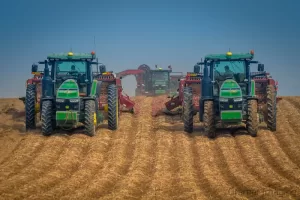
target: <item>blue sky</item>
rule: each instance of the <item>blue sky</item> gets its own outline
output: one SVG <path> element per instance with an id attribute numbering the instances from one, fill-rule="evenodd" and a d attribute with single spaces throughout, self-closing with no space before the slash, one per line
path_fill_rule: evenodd
<path id="1" fill-rule="evenodd" d="M 32 63 L 40 60 L 44 60 L 49 53 L 56 52 L 68 52 L 71 46 L 74 52 L 90 52 L 94 47 L 94 36 L 96 36 L 96 52 L 100 61 L 106 64 L 107 68 L 116 72 L 131 68 L 135 69 L 141 64 L 147 64 L 152 67 L 156 64 L 163 67 L 172 65 L 174 71 L 192 71 L 194 64 L 207 54 L 212 53 L 224 53 L 230 48 L 232 52 L 248 52 L 253 48 L 255 52 L 255 58 L 265 64 L 265 68 L 272 73 L 273 77 L 279 81 L 279 95 L 300 95 L 300 91 L 297 87 L 300 83 L 300 66 L 298 61 L 300 52 L 300 22 L 300 2 L 295 0 L 283 1 L 256 0 L 244 1 L 233 0 L 219 1 L 214 0 L 204 1 L 199 0 L 171 1 L 156 0 L 148 1 L 125 1 L 117 0 L 103 1 L 99 0 L 79 1 L 75 0 L 71 1 L 56 0 L 46 1 L 22 0 L 1 2 L 0 13 L 1 33 L 0 31 L 1 50 L 0 54 L 2 69 L 0 82 L 1 86 L 0 93 L 2 97 L 10 97 L 21 96 L 25 94 L 25 80 L 31 76 L 30 72 Z M 125 91 L 131 96 L 136 83 L 133 77 L 123 79 Z"/>

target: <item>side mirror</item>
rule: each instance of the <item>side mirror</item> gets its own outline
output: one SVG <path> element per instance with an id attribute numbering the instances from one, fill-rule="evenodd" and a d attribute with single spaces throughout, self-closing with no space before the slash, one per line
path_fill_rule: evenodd
<path id="1" fill-rule="evenodd" d="M 33 64 L 32 67 L 31 72 L 33 73 L 38 71 L 38 65 L 37 64 Z"/>
<path id="2" fill-rule="evenodd" d="M 180 81 L 180 79 L 177 80 Z"/>
<path id="3" fill-rule="evenodd" d="M 198 73 L 196 74 L 200 73 L 200 66 L 199 65 L 195 65 L 194 68 L 194 73 Z"/>
<path id="4" fill-rule="evenodd" d="M 258 71 L 260 72 L 264 71 L 264 64 L 258 64 Z"/>
<path id="5" fill-rule="evenodd" d="M 119 77 L 121 79 L 124 77 Z"/>
<path id="6" fill-rule="evenodd" d="M 106 66 L 104 65 L 99 65 L 99 69 L 100 73 L 102 73 L 106 72 Z"/>

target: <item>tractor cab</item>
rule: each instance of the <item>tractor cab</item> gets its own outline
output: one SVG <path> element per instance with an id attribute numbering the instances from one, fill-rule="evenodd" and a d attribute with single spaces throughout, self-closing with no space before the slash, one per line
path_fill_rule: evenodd
<path id="1" fill-rule="evenodd" d="M 169 69 L 165 69 L 159 68 L 156 65 L 156 69 L 150 71 L 150 81 L 149 79 L 150 84 L 148 84 L 149 88 L 149 92 L 150 91 L 156 95 L 166 94 L 169 92 L 170 88 L 170 74 L 172 71 L 171 67 L 169 65 Z"/>

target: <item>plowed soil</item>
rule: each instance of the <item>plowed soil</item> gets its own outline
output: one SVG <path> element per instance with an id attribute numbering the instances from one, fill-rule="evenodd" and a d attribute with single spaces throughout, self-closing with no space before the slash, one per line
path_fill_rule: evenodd
<path id="1" fill-rule="evenodd" d="M 268 131 L 263 124 L 256 138 L 249 136 L 243 129 L 219 130 L 217 139 L 211 140 L 202 134 L 201 124 L 195 119 L 195 130 L 193 134 L 186 134 L 183 130 L 183 124 L 178 119 L 162 116 L 155 118 L 151 117 L 153 97 L 138 97 L 135 99 L 139 107 L 139 114 L 122 113 L 119 130 L 111 131 L 104 125 L 99 128 L 96 136 L 91 138 L 81 133 L 81 129 L 70 132 L 62 131 L 49 137 L 41 136 L 40 129 L 25 133 L 24 122 L 24 106 L 21 101 L 14 99 L 1 99 L 0 104 L 0 199 L 34 199 L 38 200 L 55 199 L 226 199 L 300 199 L 300 97 L 285 97 L 278 104 L 278 129 L 275 133 Z"/>

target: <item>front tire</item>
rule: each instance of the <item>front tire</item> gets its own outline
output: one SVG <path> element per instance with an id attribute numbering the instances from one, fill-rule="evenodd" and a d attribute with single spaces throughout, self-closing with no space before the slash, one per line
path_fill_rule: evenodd
<path id="1" fill-rule="evenodd" d="M 96 129 L 97 119 L 95 107 L 95 101 L 93 100 L 86 100 L 85 103 L 84 123 L 85 127 L 85 132 L 88 136 L 93 137 L 95 135 Z M 95 121 L 95 116 L 96 118 L 96 124 Z"/>
<path id="2" fill-rule="evenodd" d="M 248 117 L 246 126 L 247 128 L 248 133 L 253 137 L 256 137 L 257 135 L 259 122 L 258 113 L 258 108 L 257 101 L 255 100 L 249 100 L 248 103 Z"/>
<path id="3" fill-rule="evenodd" d="M 193 110 L 193 101 L 192 96 L 193 98 L 192 92 L 192 88 L 190 87 L 185 87 L 184 89 L 184 93 L 183 110 L 183 115 L 184 127 L 184 131 L 188 133 L 192 133 L 193 131 L 193 115 L 194 117 Z"/>
<path id="4" fill-rule="evenodd" d="M 108 87 L 108 128 L 111 130 L 117 130 L 118 126 L 119 108 L 118 103 L 118 91 L 116 85 L 112 84 L 111 83 Z"/>
<path id="5" fill-rule="evenodd" d="M 216 137 L 215 120 L 214 106 L 214 102 L 212 101 L 205 101 L 204 104 L 204 114 L 203 118 L 204 126 L 204 131 L 207 136 L 212 139 Z"/>
<path id="6" fill-rule="evenodd" d="M 45 136 L 50 136 L 52 134 L 53 130 L 53 118 L 52 120 L 53 114 L 53 105 L 52 101 L 46 100 L 48 101 L 43 101 L 42 106 L 41 116 L 42 126 L 42 134 Z"/>
<path id="7" fill-rule="evenodd" d="M 276 107 L 277 105 L 276 99 L 277 95 L 276 93 L 275 86 L 273 85 L 268 85 L 267 88 L 267 119 L 266 121 L 268 129 L 269 129 L 274 132 L 275 130 L 276 132 L 276 120 L 277 122 L 276 115 L 277 111 Z"/>
<path id="8" fill-rule="evenodd" d="M 25 121 L 26 127 L 26 131 L 30 130 L 31 129 L 35 129 L 36 127 L 36 114 L 35 110 L 36 104 L 36 85 L 34 84 L 28 84 L 26 90 L 25 107 L 26 123 Z"/>

